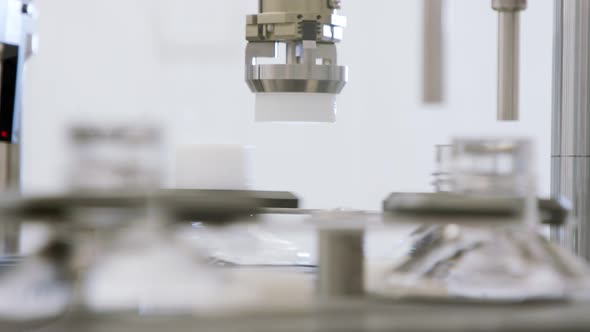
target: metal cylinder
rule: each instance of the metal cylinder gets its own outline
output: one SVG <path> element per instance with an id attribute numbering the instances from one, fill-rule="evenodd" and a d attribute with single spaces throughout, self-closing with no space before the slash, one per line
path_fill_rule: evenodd
<path id="1" fill-rule="evenodd" d="M 320 296 L 325 298 L 361 296 L 364 292 L 363 244 L 364 234 L 363 230 L 357 229 L 319 229 L 319 263 L 318 292 Z"/>
<path id="2" fill-rule="evenodd" d="M 518 120 L 519 116 L 518 104 L 519 100 L 518 96 L 519 92 L 519 55 L 520 51 L 519 38 L 520 12 L 500 12 L 498 23 L 498 116 L 498 120 L 505 121 L 511 121 Z"/>
<path id="3" fill-rule="evenodd" d="M 564 196 L 573 202 L 573 212 L 576 222 L 572 228 L 553 227 L 551 234 L 552 239 L 590 260 L 590 0 L 555 0 L 554 62 L 554 85 L 552 155 L 552 195 L 555 197 Z"/>
<path id="4" fill-rule="evenodd" d="M 520 40 L 520 11 L 526 8 L 526 0 L 492 0 L 492 7 L 498 11 L 498 77 L 497 118 L 501 121 L 514 121 L 519 119 L 519 82 Z"/>
<path id="5" fill-rule="evenodd" d="M 443 29 L 443 10 L 444 0 L 423 0 L 424 21 L 423 34 L 423 102 L 429 104 L 443 103 L 444 98 L 444 52 Z"/>
<path id="6" fill-rule="evenodd" d="M 502 12 L 499 14 L 498 69 L 498 120 L 505 121 L 513 121 L 519 119 L 519 16 L 520 12 Z"/>

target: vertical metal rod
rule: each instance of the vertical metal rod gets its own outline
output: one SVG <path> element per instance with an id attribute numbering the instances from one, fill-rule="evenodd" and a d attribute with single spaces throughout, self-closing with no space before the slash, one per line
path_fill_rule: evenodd
<path id="1" fill-rule="evenodd" d="M 514 121 L 519 120 L 519 74 L 520 68 L 519 64 L 520 58 L 520 12 L 526 8 L 527 0 L 492 0 L 492 7 L 498 11 L 498 55 L 497 118 L 501 121 Z"/>
<path id="2" fill-rule="evenodd" d="M 442 103 L 444 100 L 444 83 L 445 85 L 444 59 L 443 13 L 444 0 L 423 0 L 423 93 L 422 98 L 424 103 L 431 104 Z"/>
<path id="3" fill-rule="evenodd" d="M 564 196 L 573 202 L 574 208 L 575 226 L 569 229 L 559 228 L 552 228 L 552 238 L 586 259 L 590 259 L 590 0 L 556 0 L 557 16 L 555 30 L 553 135 L 552 156 L 552 195 L 557 196 Z"/>
<path id="4" fill-rule="evenodd" d="M 561 194 L 561 180 L 560 176 L 561 172 L 561 117 L 563 70 L 563 2 L 560 0 L 555 0 L 554 5 L 554 24 L 553 47 L 553 79 L 552 86 L 553 90 L 552 113 L 552 123 L 551 178 L 551 195 L 558 198 Z M 553 242 L 558 243 L 567 248 L 570 241 L 566 240 L 563 227 L 559 226 L 551 226 L 550 237 Z M 575 250 L 570 247 L 569 249 Z"/>
<path id="5" fill-rule="evenodd" d="M 498 120 L 507 121 L 519 120 L 519 38 L 520 12 L 516 11 L 504 11 L 499 13 L 498 48 Z"/>

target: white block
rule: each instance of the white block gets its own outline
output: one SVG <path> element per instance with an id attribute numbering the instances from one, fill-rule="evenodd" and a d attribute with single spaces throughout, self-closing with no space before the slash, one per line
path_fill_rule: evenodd
<path id="1" fill-rule="evenodd" d="M 310 93 L 258 93 L 256 96 L 256 122 L 325 122 L 332 123 L 336 121 L 336 94 Z"/>
<path id="2" fill-rule="evenodd" d="M 245 190 L 249 188 L 251 180 L 251 156 L 252 148 L 239 145 L 228 145 L 210 144 L 208 145 L 188 145 L 177 148 L 175 171 L 175 187 L 181 189 L 202 189 L 225 190 Z"/>

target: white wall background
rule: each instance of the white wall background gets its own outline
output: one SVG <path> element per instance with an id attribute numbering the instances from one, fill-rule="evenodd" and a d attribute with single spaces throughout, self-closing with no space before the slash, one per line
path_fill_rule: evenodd
<path id="1" fill-rule="evenodd" d="M 343 3 L 349 22 L 344 41 L 339 47 L 340 61 L 350 66 L 350 82 L 339 100 L 339 118 L 337 124 L 257 124 L 253 122 L 254 97 L 243 83 L 244 15 L 256 12 L 256 0 L 204 1 L 200 0 L 53 0 L 37 2 L 40 12 L 40 52 L 30 63 L 27 72 L 24 123 L 24 188 L 30 192 L 57 191 L 63 189 L 66 159 L 63 141 L 64 126 L 74 118 L 102 115 L 146 117 L 165 120 L 173 144 L 202 143 L 236 143 L 256 146 L 254 183 L 257 189 L 290 190 L 300 194 L 306 207 L 348 207 L 377 209 L 389 191 L 429 191 L 430 174 L 434 166 L 434 145 L 448 142 L 451 136 L 466 134 L 505 134 L 534 137 L 538 144 L 538 167 L 541 193 L 549 193 L 552 20 L 552 0 L 532 0 L 522 19 L 522 115 L 520 123 L 496 123 L 495 118 L 496 19 L 489 0 L 448 0 L 448 101 L 443 107 L 425 107 L 420 104 L 421 67 L 421 0 L 350 0 Z"/>

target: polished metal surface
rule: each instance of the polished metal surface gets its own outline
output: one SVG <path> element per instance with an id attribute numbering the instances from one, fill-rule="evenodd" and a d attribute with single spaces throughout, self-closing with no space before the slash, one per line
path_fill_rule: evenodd
<path id="1" fill-rule="evenodd" d="M 259 14 L 247 16 L 246 33 L 247 44 L 245 59 L 245 76 L 247 84 L 253 93 L 320 93 L 339 94 L 347 83 L 348 67 L 338 65 L 336 44 L 342 40 L 343 30 L 346 25 L 346 18 L 337 14 L 341 1 L 331 0 L 259 0 Z M 278 63 L 268 64 L 259 63 L 259 58 L 279 58 L 279 47 L 285 45 L 285 56 L 281 55 Z"/>
<path id="2" fill-rule="evenodd" d="M 553 186 L 552 190 L 554 195 L 563 195 L 572 201 L 573 205 L 574 225 L 567 225 L 553 228 L 551 233 L 552 239 L 587 259 L 590 259 L 590 206 L 588 199 L 590 196 L 590 178 L 589 174 L 590 166 L 590 157 L 553 157 L 552 182 Z"/>
<path id="3" fill-rule="evenodd" d="M 423 102 L 429 104 L 435 104 L 444 102 L 445 88 L 445 70 L 444 66 L 445 58 L 443 16 L 445 0 L 423 0 L 423 25 L 423 90 L 422 94 Z"/>
<path id="4" fill-rule="evenodd" d="M 278 44 L 271 42 L 251 42 L 247 45 L 246 54 L 246 81 L 252 92 L 293 92 L 326 93 L 338 94 L 342 91 L 348 79 L 348 67 L 337 65 L 336 47 L 332 44 L 316 44 L 308 49 L 301 45 L 287 44 L 287 64 L 256 64 L 256 59 L 260 57 L 275 58 L 278 54 Z M 322 64 L 316 64 L 319 59 Z"/>
<path id="5" fill-rule="evenodd" d="M 249 80 L 251 82 L 250 86 L 255 88 L 251 92 L 291 92 L 314 93 L 326 93 L 337 94 L 341 92 L 346 83 L 347 72 L 345 67 L 333 66 L 314 66 L 314 68 L 310 69 L 300 65 L 260 65 L 253 67 L 251 72 L 252 76 Z"/>
<path id="6" fill-rule="evenodd" d="M 492 7 L 498 11 L 498 84 L 498 97 L 497 101 L 498 105 L 498 110 L 497 119 L 503 121 L 514 121 L 519 119 L 519 87 L 520 35 L 520 12 L 526 8 L 527 0 L 492 0 Z"/>
<path id="7" fill-rule="evenodd" d="M 575 224 L 570 227 L 553 227 L 551 235 L 552 239 L 590 260 L 590 101 L 589 97 L 590 85 L 590 2 L 583 0 L 556 0 L 554 76 L 553 134 L 552 157 L 552 193 L 555 197 L 562 195 L 572 201 Z"/>

